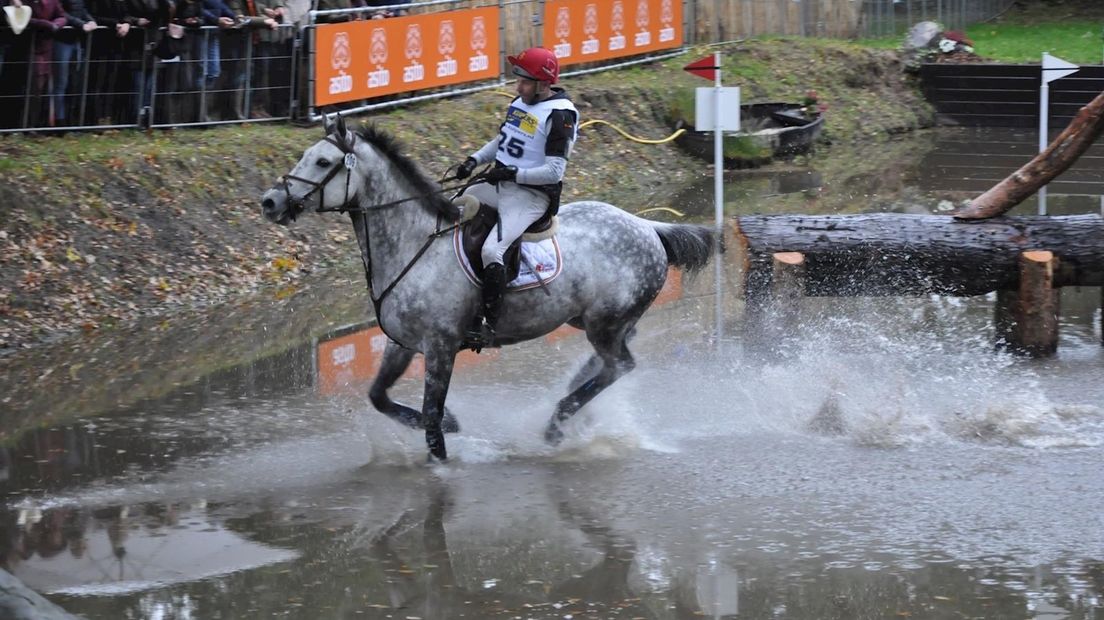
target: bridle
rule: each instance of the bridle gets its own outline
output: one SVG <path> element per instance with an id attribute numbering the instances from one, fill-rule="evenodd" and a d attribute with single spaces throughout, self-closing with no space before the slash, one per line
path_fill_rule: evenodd
<path id="1" fill-rule="evenodd" d="M 325 207 L 323 191 L 316 212 L 358 212 L 361 216 L 361 225 L 365 243 L 364 261 L 369 291 L 377 317 L 380 317 L 380 306 L 387 296 L 408 273 L 436 239 L 450 233 L 462 224 L 457 222 L 442 229 L 442 217 L 438 212 L 434 232 L 430 233 L 422 246 L 396 277 L 377 297 L 374 293 L 371 259 L 370 238 L 365 215 L 370 211 L 380 210 L 441 193 L 456 191 L 457 196 L 463 193 L 470 186 L 482 180 L 480 174 L 474 175 L 465 183 L 384 203 L 368 206 L 351 204 L 349 190 L 352 173 L 358 163 L 354 149 L 356 138 L 354 133 L 352 143 L 347 142 L 342 132 L 327 135 L 324 139 L 342 152 L 344 156 L 341 166 L 333 166 L 320 181 L 287 174 L 280 178 L 289 207 L 289 214 L 292 221 L 305 210 L 305 204 L 316 192 L 320 192 L 343 170 L 347 170 L 344 201 L 337 207 Z M 294 181 L 308 185 L 311 189 L 304 195 L 296 197 L 291 194 L 288 181 Z M 457 178 L 447 176 L 440 180 L 441 184 Z"/>
<path id="2" fill-rule="evenodd" d="M 305 204 L 315 193 L 320 191 L 333 180 L 335 176 L 344 170 L 351 173 L 357 163 L 357 158 L 353 148 L 356 138 L 354 133 L 353 144 L 347 143 L 343 135 L 332 134 L 325 136 L 324 141 L 328 142 L 341 151 L 344 155 L 342 166 L 332 166 L 320 182 L 290 174 L 285 175 L 280 179 L 289 207 L 289 214 L 292 221 L 305 210 Z M 337 211 L 344 212 L 349 210 L 349 188 L 352 174 L 346 174 L 345 197 L 341 206 L 327 209 L 324 203 L 324 193 L 321 194 L 320 202 L 316 212 Z M 298 197 L 291 195 L 289 181 L 295 181 L 310 186 L 310 190 L 304 195 Z"/>

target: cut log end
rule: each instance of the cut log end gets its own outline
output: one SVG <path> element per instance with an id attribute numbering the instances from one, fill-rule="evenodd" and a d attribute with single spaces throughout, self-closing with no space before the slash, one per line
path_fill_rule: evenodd
<path id="1" fill-rule="evenodd" d="M 805 260 L 804 254 L 799 252 L 779 252 L 772 255 L 774 261 L 782 264 L 795 266 L 803 264 Z"/>
<path id="2" fill-rule="evenodd" d="M 1022 253 L 1022 257 L 1025 261 L 1041 263 L 1049 263 L 1054 257 L 1053 252 L 1046 250 L 1034 250 L 1030 251 L 1026 251 Z"/>

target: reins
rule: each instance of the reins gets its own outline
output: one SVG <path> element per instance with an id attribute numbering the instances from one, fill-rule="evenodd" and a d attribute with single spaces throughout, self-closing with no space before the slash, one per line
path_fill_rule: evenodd
<path id="1" fill-rule="evenodd" d="M 380 210 L 456 190 L 454 197 L 462 194 L 470 186 L 481 180 L 481 175 L 474 175 L 465 183 L 446 187 L 427 193 L 369 206 L 358 204 L 350 206 L 349 193 L 351 174 L 346 174 L 345 195 L 342 205 L 327 208 L 322 197 L 314 212 L 360 213 L 362 217 L 361 224 L 365 241 L 365 266 L 369 292 L 377 317 L 383 301 L 409 272 L 437 238 L 450 233 L 461 226 L 460 221 L 441 229 L 441 214 L 437 215 L 434 232 L 430 233 L 421 247 L 396 277 L 377 297 L 374 293 L 370 241 L 366 215 L 371 211 Z M 301 212 L 304 204 L 315 193 L 323 189 L 343 169 L 350 172 L 357 166 L 357 158 L 353 148 L 356 139 L 354 133 L 354 144 L 349 144 L 341 137 L 330 135 L 323 138 L 345 154 L 341 166 L 334 166 L 320 182 L 288 174 L 282 178 L 285 194 L 290 204 Z M 311 186 L 310 190 L 298 199 L 290 194 L 289 179 Z M 456 180 L 455 175 L 448 177 L 451 167 L 439 183 Z"/>

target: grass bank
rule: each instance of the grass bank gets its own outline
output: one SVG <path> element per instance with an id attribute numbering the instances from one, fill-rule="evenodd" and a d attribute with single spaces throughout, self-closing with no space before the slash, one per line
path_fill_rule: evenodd
<path id="1" fill-rule="evenodd" d="M 966 36 L 974 42 L 975 52 L 983 58 L 1004 63 L 1040 63 L 1043 51 L 1079 65 L 1104 65 L 1104 3 L 1097 0 L 1068 0 L 1064 2 L 1018 2 L 1008 11 L 990 20 L 973 24 L 964 29 Z M 901 45 L 904 36 L 893 36 L 858 41 L 863 45 L 881 49 L 895 49 Z"/>

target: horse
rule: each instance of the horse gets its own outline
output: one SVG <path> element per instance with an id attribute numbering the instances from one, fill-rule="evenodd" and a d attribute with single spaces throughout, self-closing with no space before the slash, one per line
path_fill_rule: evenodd
<path id="1" fill-rule="evenodd" d="M 262 214 L 271 222 L 287 226 L 306 210 L 349 213 L 379 325 L 388 339 L 378 372 L 369 390 L 369 400 L 377 410 L 407 427 L 424 430 L 429 461 L 447 461 L 445 433 L 460 430 L 445 404 L 456 357 L 481 306 L 481 290 L 464 272 L 448 236 L 458 225 L 460 209 L 446 196 L 440 182 L 431 180 L 402 151 L 392 136 L 370 124 L 352 132 L 340 116 L 325 121 L 326 136 L 306 150 L 296 166 L 261 196 Z M 556 239 L 563 257 L 560 275 L 531 289 L 507 291 L 495 337 L 496 345 L 507 345 L 542 337 L 565 323 L 584 331 L 594 351 L 558 404 L 544 431 L 544 440 L 554 445 L 563 441 L 563 425 L 588 402 L 636 366 L 627 344 L 635 325 L 663 287 L 670 265 L 697 272 L 711 260 L 716 240 L 716 233 L 706 226 L 653 222 L 603 202 L 581 201 L 561 206 Z M 424 355 L 424 394 L 421 411 L 392 400 L 387 394 L 418 352 Z"/>

